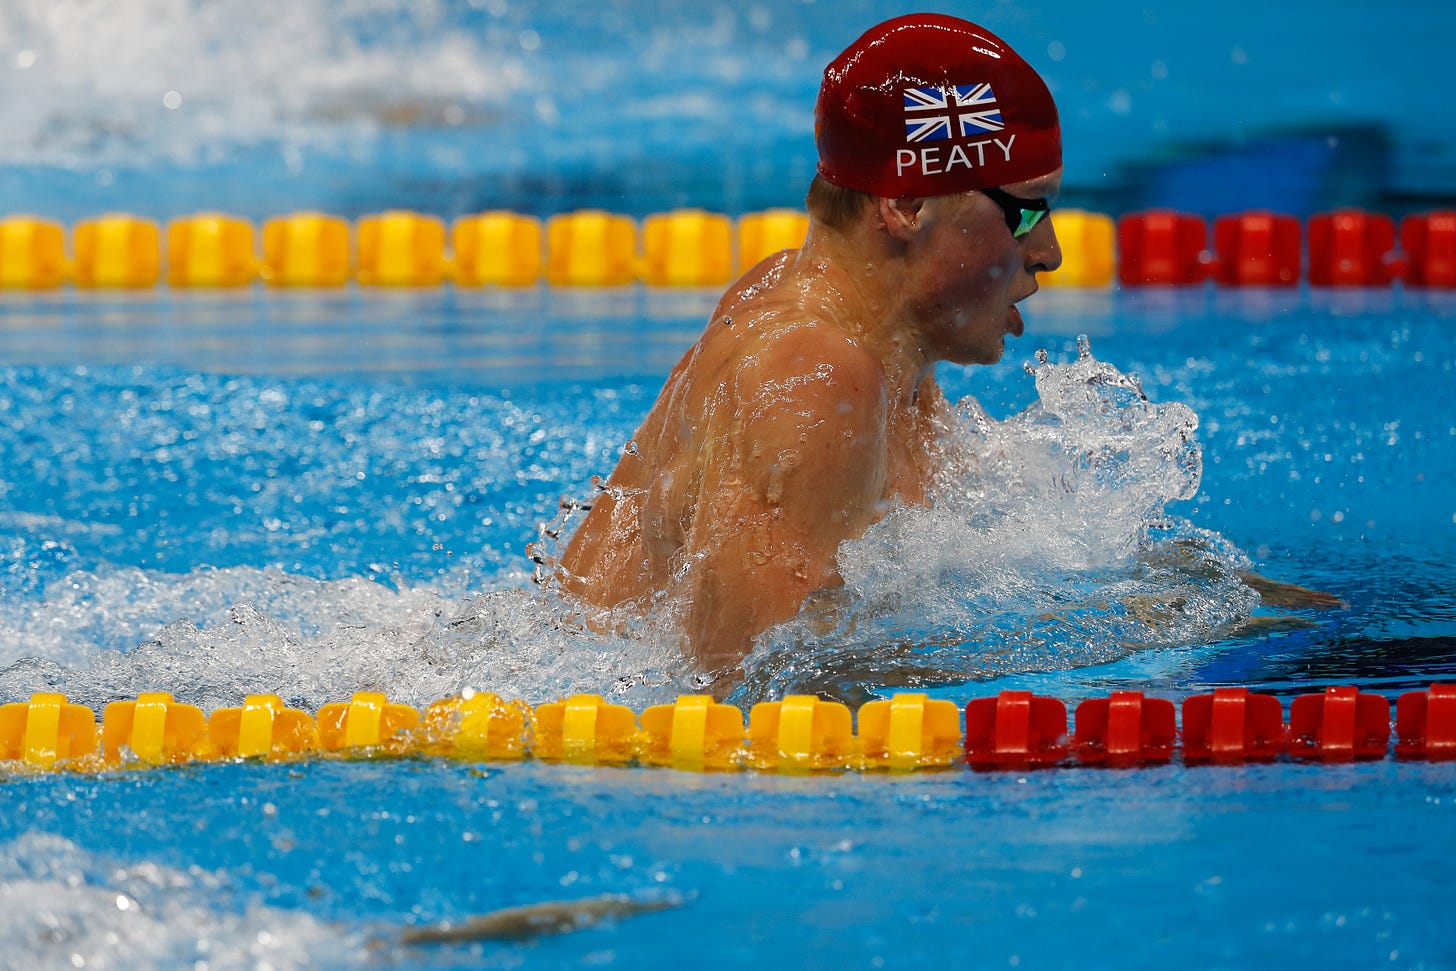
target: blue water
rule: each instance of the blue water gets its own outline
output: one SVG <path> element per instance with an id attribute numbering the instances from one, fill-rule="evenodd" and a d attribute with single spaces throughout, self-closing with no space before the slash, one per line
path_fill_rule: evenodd
<path id="1" fill-rule="evenodd" d="M 1456 789 L 1449 766 L 1387 763 L 1329 768 L 1270 766 L 1208 770 L 1077 771 L 982 775 L 961 771 L 906 778 L 863 776 L 785 778 L 526 765 L 477 769 L 438 763 L 386 765 L 315 763 L 300 767 L 218 766 L 129 777 L 10 782 L 6 834 L 25 829 L 54 833 L 93 852 L 75 861 L 66 845 L 11 844 L 20 865 L 56 882 L 75 871 L 84 882 L 54 897 L 91 891 L 113 910 L 93 916 L 94 926 L 129 928 L 111 899 L 120 892 L 173 925 L 158 940 L 111 951 L 119 965 L 160 950 L 169 965 L 209 958 L 192 936 L 280 965 L 342 966 L 362 959 L 370 941 L 381 942 L 371 959 L 382 966 L 514 966 L 733 967 L 759 961 L 781 966 L 1150 967 L 1172 963 L 1211 968 L 1321 964 L 1338 968 L 1449 967 L 1455 957 L 1444 906 Z M 401 949 L 391 942 L 394 927 L 544 899 L 587 897 L 606 892 L 684 901 L 680 909 L 535 943 Z M 143 859 L 165 868 L 174 887 L 162 887 L 125 870 Z M 64 961 L 63 947 L 42 952 Z"/>
<path id="2" fill-rule="evenodd" d="M 27 960 L 178 964 L 200 961 L 438 966 L 676 965 L 689 953 L 716 967 L 768 959 L 814 967 L 883 963 L 1128 967 L 1179 961 L 1212 968 L 1317 961 L 1339 967 L 1452 967 L 1456 952 L 1439 900 L 1456 790 L 1451 766 L 1387 763 L 979 775 L 964 769 L 913 777 L 701 775 L 662 770 L 436 763 L 223 765 L 98 777 L 11 778 L 1 788 L 6 893 L 17 915 L 0 932 Z M 312 706 L 369 686 L 428 696 L 441 682 L 411 679 L 414 646 L 485 591 L 529 589 L 523 550 L 558 499 L 604 468 L 651 402 L 654 372 L 686 344 L 710 294 L 668 297 L 632 290 L 602 296 L 614 310 L 599 319 L 580 315 L 582 295 L 425 293 L 380 300 L 353 292 L 322 299 L 258 294 L 212 301 L 156 296 L 123 307 L 72 295 L 41 325 L 31 304 L 5 307 L 7 367 L 0 397 L 8 661 L 33 654 L 58 660 L 54 669 L 20 661 L 0 676 L 9 700 L 53 680 L 92 703 L 155 687 L 207 704 L 269 686 Z M 1456 676 L 1451 566 L 1456 539 L 1456 427 L 1440 402 L 1456 361 L 1456 302 L 1432 293 L 1198 292 L 1044 293 L 1028 314 L 1029 332 L 1001 366 L 943 375 L 952 395 L 975 394 L 998 418 L 1017 414 L 1036 398 L 1023 364 L 1037 345 L 1066 360 L 1084 331 L 1100 358 L 1140 374 L 1153 401 L 1183 402 L 1198 411 L 1205 472 L 1196 496 L 1169 509 L 1238 545 L 1265 574 L 1335 592 L 1350 604 L 1305 630 L 1144 650 L 1110 663 L 1066 669 L 1055 659 L 950 691 L 957 701 L 1023 686 L 1073 701 L 1129 686 L 1171 699 L 1233 683 L 1288 697 L 1347 682 L 1388 695 Z M 516 905 L 607 893 L 680 903 L 679 908 L 535 943 L 403 947 L 398 929 Z M 580 372 L 546 363 L 571 347 L 631 346 Z M 507 687 L 547 695 L 558 681 L 526 674 Z M 249 357 L 242 332 L 276 346 L 271 364 Z M 586 670 L 574 685 L 611 690 L 612 676 Z M 503 347 L 492 364 L 458 350 Z M 148 346 L 162 364 L 122 364 Z M 60 923 L 52 937 L 33 938 L 36 921 Z"/>
<path id="3" fill-rule="evenodd" d="M 121 206 L 159 219 L 214 208 L 258 219 L 297 208 L 319 208 L 352 216 L 400 205 L 452 216 L 498 206 L 545 214 L 591 205 L 639 215 L 687 204 L 735 212 L 800 203 L 814 164 L 811 109 L 822 67 L 869 25 L 923 6 L 884 0 L 778 0 L 739 7 L 646 0 L 530 2 L 441 0 L 423 5 L 393 0 L 304 0 L 269 18 L 240 1 L 148 0 L 98 9 L 75 0 L 17 0 L 0 13 L 0 60 L 11 96 L 0 112 L 10 136 L 0 148 L 0 211 L 35 210 L 67 222 Z M 1305 214 L 1342 204 L 1405 212 L 1456 199 L 1456 129 L 1439 82 L 1456 10 L 1439 0 L 1403 4 L 1290 2 L 1278 5 L 1232 0 L 1218 19 L 1192 7 L 1029 0 L 989 5 L 977 15 L 1045 74 L 1061 108 L 1067 164 L 1063 200 L 1107 212 L 1165 205 L 1212 216 L 1247 207 Z"/>
<path id="4" fill-rule="evenodd" d="M 100 775 L 7 775 L 0 782 L 0 967 L 708 966 L 905 967 L 1456 967 L 1447 914 L 1456 767 L 1387 761 L 1355 765 L 786 776 L 426 761 L 216 765 Z M 606 291 L 242 292 L 0 295 L 0 703 L 55 687 L 92 706 L 157 688 L 210 708 L 265 689 L 310 709 L 368 688 L 420 705 L 468 685 L 538 702 L 589 689 L 640 708 L 678 692 L 671 644 L 571 635 L 523 552 L 559 505 L 608 470 L 718 295 L 628 288 Z M 938 671 L 931 691 L 959 702 L 1016 686 L 1075 701 L 1128 687 L 1173 700 L 1232 683 L 1290 698 L 1341 683 L 1393 697 L 1456 676 L 1456 421 L 1447 402 L 1456 366 L 1456 297 L 1419 291 L 1195 290 L 1042 292 L 1026 306 L 1027 331 L 997 367 L 941 373 L 951 398 L 974 397 L 997 422 L 992 438 L 958 427 L 987 470 L 934 513 L 906 513 L 846 551 L 850 621 L 791 652 L 798 628 L 767 638 L 742 702 L 802 685 L 882 693 L 894 673 Z M 768 4 L 733 10 L 658 3 L 297 4 L 269 19 L 249 5 L 162 0 L 106 7 L 25 0 L 0 13 L 7 147 L 0 150 L 0 207 L 70 220 L 116 208 L 157 217 L 216 207 L 258 218 L 307 205 L 351 215 L 402 204 L 449 216 L 492 205 L 545 214 L 587 204 L 639 214 L 686 203 L 729 212 L 799 202 L 810 171 L 809 110 L 820 64 L 895 4 Z M 1363 204 L 1400 211 L 1450 200 L 1456 140 L 1436 77 L 1450 5 L 1224 7 L 1225 15 L 1043 3 L 996 6 L 985 18 L 1044 70 L 1065 107 L 1069 201 L 1113 211 L 1158 203 L 1202 212 Z M 519 905 L 609 893 L 676 905 L 617 924 L 529 942 L 407 947 L 401 930 Z M 1152 562 L 1185 540 L 1225 573 L 1238 565 L 1339 595 L 1346 609 L 1296 614 L 1307 625 L 1254 637 L 1228 621 L 1261 610 L 1230 581 Z M 1072 373 L 1083 333 L 1098 361 L 1141 379 L 1147 403 L 1107 385 L 1104 406 L 1047 419 L 1026 363 L 1046 347 L 1053 377 Z M 1164 628 L 1132 622 L 1115 604 L 1125 594 L 1182 596 L 1188 609 Z M 1179 461 L 1149 461 L 1196 414 L 1201 473 L 1186 494 Z M 1399 51 L 1329 73 L 1328 50 Z M 1029 471 L 1026 490 L 975 488 Z"/>

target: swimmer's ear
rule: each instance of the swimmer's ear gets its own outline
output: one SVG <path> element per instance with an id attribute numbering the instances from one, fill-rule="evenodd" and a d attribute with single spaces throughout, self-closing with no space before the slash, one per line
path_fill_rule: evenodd
<path id="1" fill-rule="evenodd" d="M 902 242 L 908 242 L 919 233 L 922 225 L 922 213 L 925 200 L 921 198 L 893 198 L 875 197 L 881 221 L 892 237 Z"/>

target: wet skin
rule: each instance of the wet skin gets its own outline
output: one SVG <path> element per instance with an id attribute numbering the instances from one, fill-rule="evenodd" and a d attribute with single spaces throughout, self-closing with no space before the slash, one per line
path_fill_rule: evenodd
<path id="1" fill-rule="evenodd" d="M 794 616 L 810 592 L 839 583 L 834 557 L 842 541 L 859 536 L 894 502 L 923 503 L 939 466 L 938 441 L 949 407 L 934 378 L 935 363 L 989 364 L 1001 359 L 1007 335 L 1021 336 L 1024 324 L 1015 305 L 1037 290 L 1035 274 L 1059 267 L 1062 258 L 1050 217 L 1020 239 L 1012 237 L 999 208 L 979 192 L 920 199 L 874 199 L 850 225 L 833 230 L 813 222 L 803 249 L 777 254 L 752 269 L 725 294 L 699 341 L 680 360 L 562 558 L 562 584 L 611 626 L 609 611 L 642 611 L 666 600 L 681 610 L 685 653 L 702 672 L 731 672 L 765 628 Z M 1021 198 L 1055 197 L 1061 170 L 1004 189 Z"/>

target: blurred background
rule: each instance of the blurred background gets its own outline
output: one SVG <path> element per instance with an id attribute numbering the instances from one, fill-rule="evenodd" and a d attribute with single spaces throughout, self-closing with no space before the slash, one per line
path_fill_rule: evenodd
<path id="1" fill-rule="evenodd" d="M 812 108 L 822 66 L 872 23 L 922 6 L 861 0 L 724 3 L 638 0 L 7 0 L 0 13 L 0 213 L 26 212 L 66 221 L 118 209 L 160 219 L 207 209 L 255 218 L 311 207 L 350 217 L 398 206 L 449 217 L 493 207 L 541 215 L 592 206 L 637 215 L 688 205 L 732 213 L 800 204 L 813 171 Z M 1113 213 L 1158 206 L 1211 215 L 1259 207 L 1300 215 L 1344 205 L 1400 214 L 1456 204 L 1456 117 L 1444 68 L 1456 26 L 1456 4 L 1441 0 L 1378 3 L 1359 0 L 1232 0 L 1219 4 L 985 0 L 937 8 L 979 22 L 1012 43 L 1048 79 L 1064 114 L 1066 204 Z"/>

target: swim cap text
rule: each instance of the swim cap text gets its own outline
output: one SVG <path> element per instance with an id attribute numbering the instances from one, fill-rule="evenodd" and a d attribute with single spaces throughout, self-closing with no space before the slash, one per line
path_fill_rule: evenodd
<path id="1" fill-rule="evenodd" d="M 986 163 L 987 146 L 995 146 L 1006 162 L 1010 162 L 1016 136 L 1013 134 L 1003 142 L 999 137 L 969 143 L 952 145 L 948 149 L 942 145 L 913 149 L 905 148 L 897 150 L 896 165 L 896 176 L 903 176 L 908 169 L 926 176 L 948 174 L 959 166 L 969 169 L 983 167 Z M 991 157 L 995 161 L 995 149 Z"/>

